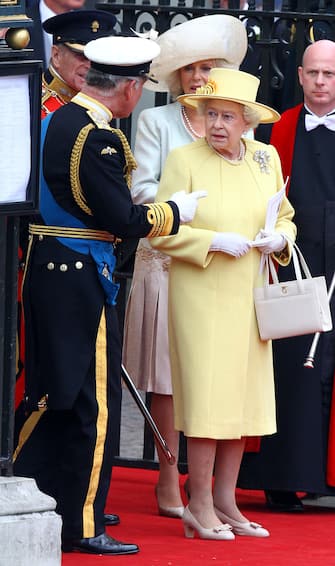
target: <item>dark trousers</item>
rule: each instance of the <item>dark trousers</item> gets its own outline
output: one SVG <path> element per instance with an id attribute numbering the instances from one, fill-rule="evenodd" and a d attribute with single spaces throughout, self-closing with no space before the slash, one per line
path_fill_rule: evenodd
<path id="1" fill-rule="evenodd" d="M 57 503 L 56 510 L 63 518 L 63 539 L 94 537 L 104 532 L 104 510 L 110 483 L 115 445 L 118 440 L 115 433 L 118 429 L 120 414 L 120 351 L 117 333 L 111 332 L 115 339 L 108 349 L 108 379 L 104 381 L 98 380 L 96 358 L 92 360 L 91 368 L 71 409 L 65 410 L 56 410 L 48 409 L 44 412 L 19 452 L 14 464 L 14 475 L 34 478 L 40 490 L 53 497 Z M 116 313 L 114 312 L 113 327 L 116 321 Z M 29 418 L 25 425 L 29 425 Z"/>

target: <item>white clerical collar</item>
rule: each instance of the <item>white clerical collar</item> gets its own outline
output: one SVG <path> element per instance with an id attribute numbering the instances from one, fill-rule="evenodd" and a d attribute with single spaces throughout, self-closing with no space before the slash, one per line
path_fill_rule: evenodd
<path id="1" fill-rule="evenodd" d="M 329 130 L 335 132 L 335 114 L 329 113 L 322 116 L 319 116 L 309 111 L 308 107 L 306 107 L 305 122 L 305 128 L 307 132 L 309 132 L 319 127 L 319 126 L 323 126 Z"/>

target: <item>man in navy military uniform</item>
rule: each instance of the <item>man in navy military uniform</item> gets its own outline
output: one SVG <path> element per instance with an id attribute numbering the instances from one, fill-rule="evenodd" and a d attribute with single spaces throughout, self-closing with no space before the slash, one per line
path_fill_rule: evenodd
<path id="1" fill-rule="evenodd" d="M 118 238 L 162 236 L 177 233 L 180 222 L 192 221 L 197 205 L 197 201 L 204 193 L 175 193 L 168 202 L 134 206 L 130 196 L 131 171 L 136 164 L 124 134 L 111 126 L 111 119 L 129 116 L 139 99 L 152 59 L 159 54 L 159 46 L 153 41 L 137 37 L 107 37 L 90 42 L 83 51 L 91 63 L 84 87 L 70 102 L 42 121 L 43 178 L 41 183 L 40 220 L 29 228 L 31 235 L 23 293 L 26 324 L 26 398 L 28 406 L 33 410 L 30 435 L 23 430 L 15 457 L 14 474 L 34 477 L 41 490 L 54 497 L 63 520 L 62 547 L 64 552 L 78 551 L 101 554 L 130 554 L 138 551 L 137 545 L 117 541 L 105 533 L 104 510 L 111 476 L 115 423 L 119 421 L 121 389 L 120 384 L 121 349 L 115 304 L 117 287 L 113 281 L 114 257 L 113 248 Z"/>
<path id="2" fill-rule="evenodd" d="M 116 21 L 115 16 L 109 12 L 98 10 L 83 10 L 79 11 L 68 11 L 47 19 L 43 24 L 43 29 L 52 35 L 52 44 L 51 58 L 49 66 L 42 76 L 42 98 L 41 117 L 43 118 L 70 101 L 73 96 L 80 90 L 85 81 L 85 77 L 90 66 L 90 61 L 84 56 L 84 47 L 91 40 L 111 35 L 113 34 Z M 19 332 L 20 354 L 20 371 L 17 376 L 16 397 L 16 429 L 20 429 L 26 417 L 26 409 L 22 396 L 24 377 L 24 360 L 23 347 L 24 325 L 20 324 Z M 118 515 L 114 514 L 105 514 L 105 521 L 107 525 L 115 525 L 120 523 Z M 26 251 L 27 229 L 25 219 L 21 225 L 21 244 Z"/>

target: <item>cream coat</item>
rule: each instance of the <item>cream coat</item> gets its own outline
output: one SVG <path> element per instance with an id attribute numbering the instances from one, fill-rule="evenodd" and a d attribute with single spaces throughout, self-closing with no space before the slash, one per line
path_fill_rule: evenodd
<path id="1" fill-rule="evenodd" d="M 157 195 L 157 201 L 167 200 L 175 190 L 183 188 L 188 192 L 203 189 L 208 190 L 208 197 L 200 200 L 196 216 L 191 224 L 182 226 L 176 236 L 150 240 L 154 246 L 172 257 L 169 285 L 169 333 L 175 412 L 175 426 L 187 436 L 222 439 L 269 434 L 276 432 L 274 385 L 271 342 L 260 342 L 253 302 L 253 288 L 262 283 L 259 274 L 260 255 L 257 249 L 251 249 L 248 254 L 238 259 L 220 252 L 207 252 L 216 232 L 238 232 L 252 240 L 264 225 L 268 199 L 283 186 L 279 156 L 274 148 L 252 140 L 246 140 L 247 151 L 244 161 L 233 165 L 216 154 L 203 139 L 172 151 L 168 156 Z M 294 210 L 285 197 L 280 210 L 276 229 L 294 239 L 296 230 L 292 220 Z M 270 157 L 268 174 L 261 171 L 259 163 L 253 159 L 256 149 L 266 150 Z M 280 263 L 288 263 L 289 258 L 283 254 Z"/>
<path id="2" fill-rule="evenodd" d="M 142 390 L 159 394 L 172 395 L 172 388 L 167 327 L 168 313 L 167 307 L 168 295 L 168 273 L 170 258 L 151 247 L 149 239 L 140 239 L 136 253 L 134 271 L 125 314 L 123 350 L 123 362 L 137 387 Z M 139 166 L 133 172 L 131 193 L 134 203 L 139 204 L 154 202 L 161 174 L 167 156 L 170 150 L 190 143 L 193 139 L 183 123 L 180 103 L 176 102 L 165 106 L 147 109 L 141 112 L 138 120 L 134 154 Z"/>

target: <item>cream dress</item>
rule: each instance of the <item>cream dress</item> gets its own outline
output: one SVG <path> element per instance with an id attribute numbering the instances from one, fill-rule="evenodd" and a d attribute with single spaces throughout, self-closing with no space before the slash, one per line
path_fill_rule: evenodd
<path id="1" fill-rule="evenodd" d="M 132 283 L 126 309 L 124 332 L 123 362 L 136 385 L 141 390 L 163 394 L 172 394 L 171 375 L 169 356 L 167 312 L 169 256 L 153 249 L 147 239 L 141 239 L 137 249 Z M 144 110 L 140 115 L 138 120 L 134 153 L 139 166 L 134 172 L 131 192 L 134 203 L 139 204 L 155 201 L 158 185 L 167 155 L 171 149 L 190 143 L 193 139 L 183 123 L 180 104 L 176 102 L 165 106 Z M 174 191 L 183 189 L 182 184 L 178 183 Z"/>
<path id="2" fill-rule="evenodd" d="M 226 161 L 210 148 L 204 138 L 194 143 L 175 150 L 168 155 L 156 200 L 167 200 L 178 185 L 190 192 L 200 189 L 208 190 L 208 198 L 201 199 L 194 219 L 191 224 L 181 226 L 176 236 L 152 239 L 152 245 L 171 256 L 169 287 L 169 331 L 175 417 L 175 427 L 187 436 L 226 439 L 269 434 L 276 432 L 274 381 L 271 342 L 260 342 L 253 302 L 253 288 L 263 282 L 259 274 L 260 252 L 254 248 L 240 259 L 218 252 L 208 252 L 215 232 L 237 232 L 252 240 L 264 225 L 268 199 L 283 186 L 280 162 L 275 148 L 247 139 L 245 160 L 235 164 Z M 296 230 L 292 220 L 294 212 L 286 197 L 280 209 L 276 229 L 294 239 Z M 268 172 L 262 172 L 256 150 L 266 151 L 269 157 Z M 281 254 L 280 263 L 284 265 L 290 260 L 286 254 Z"/>

